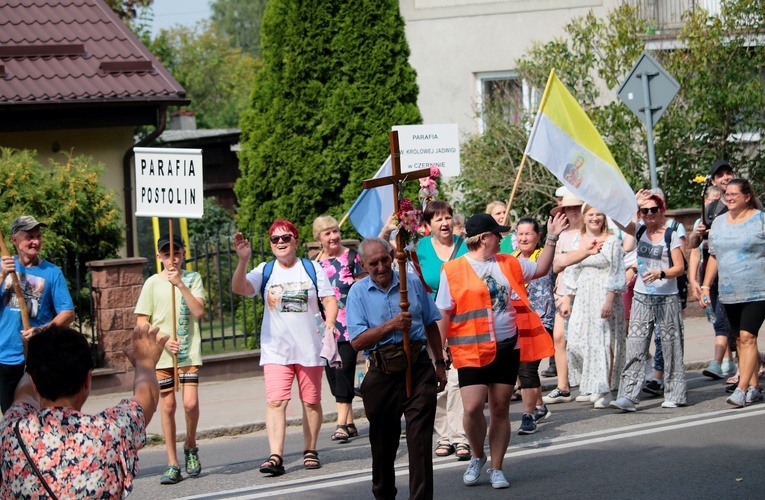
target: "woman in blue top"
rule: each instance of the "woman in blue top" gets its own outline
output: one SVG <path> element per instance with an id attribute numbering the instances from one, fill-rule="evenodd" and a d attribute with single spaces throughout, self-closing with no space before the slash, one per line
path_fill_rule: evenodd
<path id="1" fill-rule="evenodd" d="M 759 358 L 757 340 L 758 332 L 765 320 L 765 215 L 760 209 L 751 184 L 743 179 L 730 180 L 724 196 L 728 209 L 727 213 L 715 218 L 708 237 L 709 255 L 700 302 L 703 307 L 710 298 L 710 287 L 719 272 L 718 294 L 720 302 L 724 305 L 731 333 L 736 339 L 740 374 L 738 386 L 726 402 L 738 408 L 764 399 L 758 381 Z"/>
<path id="2" fill-rule="evenodd" d="M 443 263 L 464 254 L 468 251 L 463 238 L 453 234 L 453 210 L 449 204 L 440 200 L 435 200 L 428 203 L 423 214 L 423 219 L 430 229 L 430 235 L 421 239 L 416 250 L 416 256 L 419 263 L 423 279 L 435 300 L 437 292 Z M 443 457 L 456 453 L 458 460 L 466 460 L 470 458 L 471 452 L 463 425 L 463 407 L 457 377 L 456 370 L 447 370 L 447 388 L 438 394 L 436 416 L 434 427 L 439 437 L 435 455 Z"/>

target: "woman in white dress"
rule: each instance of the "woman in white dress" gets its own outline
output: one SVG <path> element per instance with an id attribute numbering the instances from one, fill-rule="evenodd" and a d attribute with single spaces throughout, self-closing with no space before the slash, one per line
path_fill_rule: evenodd
<path id="1" fill-rule="evenodd" d="M 566 253 L 567 266 L 562 279 L 567 293 L 561 311 L 570 309 L 568 344 L 569 356 L 577 359 L 582 367 L 580 393 L 591 393 L 590 401 L 599 409 L 607 408 L 612 400 L 611 390 L 618 385 L 618 377 L 613 376 L 615 366 L 618 374 L 625 361 L 626 326 L 622 301 L 619 296 L 626 288 L 624 254 L 620 240 L 609 232 L 605 215 L 594 207 L 586 204 L 582 208 L 583 223 L 579 238 L 572 243 L 576 250 Z M 570 306 L 574 295 L 577 300 Z"/>

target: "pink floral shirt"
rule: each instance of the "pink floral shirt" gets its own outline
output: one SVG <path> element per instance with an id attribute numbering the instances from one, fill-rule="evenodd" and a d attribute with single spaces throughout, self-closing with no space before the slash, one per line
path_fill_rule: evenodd
<path id="1" fill-rule="evenodd" d="M 125 399 L 115 406 L 95 415 L 87 415 L 70 408 L 44 408 L 38 411 L 28 404 L 15 404 L 7 411 L 0 426 L 1 451 L 0 474 L 0 498 L 22 498 L 29 499 L 48 498 L 47 493 L 30 466 L 17 440 L 14 429 L 19 420 L 19 432 L 29 454 L 55 494 L 61 499 L 88 498 L 118 498 L 126 496 L 131 490 L 133 478 L 137 472 L 138 452 L 145 444 L 145 422 L 142 408 L 137 402 Z"/>
<path id="2" fill-rule="evenodd" d="M 355 276 L 363 273 L 358 254 L 356 254 L 354 261 L 350 267 L 348 261 L 350 252 L 346 252 L 335 258 L 325 259 L 321 259 L 320 263 L 326 274 L 338 302 L 338 312 L 336 322 L 336 328 L 340 335 L 338 339 L 339 342 L 348 342 L 349 338 L 346 329 L 346 315 L 345 304 L 348 293 L 355 280 Z"/>

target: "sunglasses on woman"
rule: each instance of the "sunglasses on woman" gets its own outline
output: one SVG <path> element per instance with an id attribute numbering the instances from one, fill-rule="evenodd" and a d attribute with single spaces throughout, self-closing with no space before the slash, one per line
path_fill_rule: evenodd
<path id="1" fill-rule="evenodd" d="M 293 237 L 293 235 L 289 233 L 278 235 L 273 235 L 269 238 L 271 243 L 274 244 L 278 244 L 280 240 L 285 243 L 288 243 L 292 241 Z"/>
<path id="2" fill-rule="evenodd" d="M 640 211 L 641 214 L 646 215 L 650 212 L 650 213 L 654 214 L 658 213 L 659 209 L 658 205 L 653 207 L 645 208 L 641 208 Z"/>

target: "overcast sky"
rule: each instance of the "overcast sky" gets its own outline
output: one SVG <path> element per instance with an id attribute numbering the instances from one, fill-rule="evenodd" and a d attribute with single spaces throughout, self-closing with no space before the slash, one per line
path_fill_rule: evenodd
<path id="1" fill-rule="evenodd" d="M 188 26 L 192 26 L 201 19 L 208 18 L 210 14 L 209 3 L 210 0 L 154 0 L 153 5 L 154 21 L 152 27 L 152 34 L 156 35 L 161 28 L 169 28 L 177 24 Z"/>

